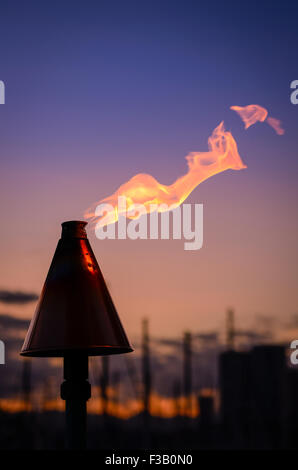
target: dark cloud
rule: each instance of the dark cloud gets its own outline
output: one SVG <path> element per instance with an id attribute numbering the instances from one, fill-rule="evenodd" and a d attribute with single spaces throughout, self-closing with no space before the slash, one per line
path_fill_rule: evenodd
<path id="1" fill-rule="evenodd" d="M 293 314 L 283 323 L 283 327 L 286 329 L 297 329 L 298 327 L 298 314 L 296 313 L 294 314 Z"/>
<path id="2" fill-rule="evenodd" d="M 205 333 L 201 333 L 195 334 L 192 336 L 196 339 L 197 339 L 208 342 L 209 341 L 217 341 L 218 339 L 218 333 L 216 332 L 209 332 Z"/>
<path id="3" fill-rule="evenodd" d="M 16 330 L 20 330 L 27 329 L 29 325 L 29 320 L 21 319 L 11 316 L 7 314 L 1 314 L 0 312 L 0 327 L 3 329 L 10 329 L 12 328 Z"/>
<path id="4" fill-rule="evenodd" d="M 158 344 L 163 346 L 176 347 L 181 347 L 183 343 L 181 339 L 175 340 L 177 339 L 163 338 L 156 338 L 158 339 L 153 339 L 154 342 Z"/>
<path id="5" fill-rule="evenodd" d="M 272 338 L 272 333 L 268 331 L 264 332 L 260 332 L 249 330 L 236 330 L 235 334 L 239 337 L 243 337 L 246 338 L 251 341 L 259 341 L 264 340 L 264 341 Z"/>
<path id="6" fill-rule="evenodd" d="M 31 293 L 19 291 L 1 290 L 0 291 L 0 302 L 8 304 L 24 304 L 32 302 L 37 300 L 39 298 L 38 297 L 35 293 Z"/>

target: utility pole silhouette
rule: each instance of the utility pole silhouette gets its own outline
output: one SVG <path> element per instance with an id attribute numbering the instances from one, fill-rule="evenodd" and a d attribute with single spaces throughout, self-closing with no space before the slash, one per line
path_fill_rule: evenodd
<path id="1" fill-rule="evenodd" d="M 227 349 L 230 350 L 234 350 L 235 344 L 235 333 L 234 314 L 234 310 L 232 309 L 228 309 L 226 313 L 226 339 Z"/>
<path id="2" fill-rule="evenodd" d="M 143 398 L 143 444 L 144 448 L 150 447 L 150 400 L 152 381 L 151 375 L 150 360 L 149 330 L 148 325 L 148 320 L 144 319 L 142 323 L 142 366 Z"/>
<path id="3" fill-rule="evenodd" d="M 102 364 L 102 371 L 100 379 L 102 403 L 103 414 L 104 426 L 106 426 L 108 411 L 108 397 L 109 375 L 109 356 L 102 356 L 101 360 Z"/>
<path id="4" fill-rule="evenodd" d="M 22 362 L 23 362 L 22 371 L 22 392 L 24 404 L 24 408 L 26 412 L 30 411 L 31 409 L 31 359 L 29 358 L 24 358 Z"/>
<path id="5" fill-rule="evenodd" d="M 30 444 L 31 445 L 35 446 L 35 431 L 36 427 L 34 426 L 35 422 L 35 417 L 29 412 L 32 412 L 31 391 L 31 358 L 24 358 L 22 361 L 21 389 L 23 404 L 24 402 L 24 412 L 22 418 L 21 425 L 23 429 L 23 444 L 25 448 L 30 448 Z"/>
<path id="6" fill-rule="evenodd" d="M 192 390 L 192 348 L 191 344 L 192 340 L 191 333 L 185 331 L 183 339 L 183 386 L 184 404 L 185 402 L 184 409 L 184 415 L 190 415 L 192 410 L 191 396 Z"/>
<path id="7" fill-rule="evenodd" d="M 176 379 L 173 382 L 173 388 L 172 386 L 173 393 L 174 405 L 175 409 L 175 413 L 176 417 L 180 417 L 181 415 L 181 408 L 180 404 L 181 394 L 181 385 L 180 380 Z"/>
<path id="8" fill-rule="evenodd" d="M 116 406 L 117 411 L 119 410 L 120 396 L 120 387 L 121 375 L 120 371 L 114 371 L 112 375 L 112 381 L 114 394 L 113 397 L 113 401 L 115 408 Z"/>
<path id="9" fill-rule="evenodd" d="M 145 419 L 148 421 L 148 418 L 150 414 L 150 405 L 151 383 L 150 356 L 149 335 L 148 320 L 144 319 L 142 323 L 142 366 L 143 388 L 143 407 Z"/>

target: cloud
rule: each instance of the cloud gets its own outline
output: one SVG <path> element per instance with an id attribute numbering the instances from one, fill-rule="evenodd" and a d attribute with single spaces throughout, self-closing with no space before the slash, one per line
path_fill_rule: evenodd
<path id="1" fill-rule="evenodd" d="M 32 302 L 37 300 L 38 296 L 34 293 L 30 293 L 26 292 L 18 291 L 0 290 L 0 302 L 8 304 L 24 304 Z"/>
<path id="2" fill-rule="evenodd" d="M 293 314 L 283 323 L 283 327 L 286 329 L 297 329 L 298 327 L 298 314 L 296 313 L 294 314 Z"/>
<path id="3" fill-rule="evenodd" d="M 8 329 L 12 328 L 16 330 L 20 330 L 27 329 L 29 325 L 29 320 L 21 319 L 12 316 L 8 314 L 4 314 L 0 313 L 0 328 L 3 329 Z"/>

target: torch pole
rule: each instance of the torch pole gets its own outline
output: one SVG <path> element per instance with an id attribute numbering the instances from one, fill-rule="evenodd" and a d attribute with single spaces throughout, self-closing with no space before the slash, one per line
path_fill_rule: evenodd
<path id="1" fill-rule="evenodd" d="M 65 381 L 61 384 L 61 398 L 66 401 L 66 448 L 72 450 L 82 450 L 86 448 L 86 419 L 87 415 L 86 408 L 86 402 L 91 396 L 91 387 L 88 381 L 88 356 L 84 354 L 70 354 L 64 356 L 64 377 Z"/>

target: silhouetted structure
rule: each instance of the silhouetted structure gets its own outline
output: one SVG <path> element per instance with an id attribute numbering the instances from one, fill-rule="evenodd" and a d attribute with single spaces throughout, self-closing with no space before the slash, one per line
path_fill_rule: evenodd
<path id="1" fill-rule="evenodd" d="M 277 449 L 282 447 L 283 439 L 282 435 L 284 416 L 283 407 L 285 403 L 286 365 L 285 350 L 283 346 L 273 345 L 262 345 L 253 348 L 251 354 L 251 379 L 250 383 L 252 408 L 254 447 L 259 448 L 272 448 Z"/>
<path id="2" fill-rule="evenodd" d="M 114 371 L 112 377 L 112 384 L 114 389 L 113 400 L 113 401 L 117 408 L 118 404 L 119 406 L 120 398 L 120 391 L 121 379 L 121 375 L 120 371 Z"/>
<path id="3" fill-rule="evenodd" d="M 181 414 L 181 406 L 180 402 L 181 396 L 181 385 L 180 380 L 175 379 L 173 382 L 173 396 L 175 407 L 175 412 L 176 416 L 180 416 Z"/>
<path id="4" fill-rule="evenodd" d="M 183 339 L 183 393 L 185 402 L 184 413 L 186 415 L 191 414 L 192 408 L 191 398 L 192 388 L 192 349 L 191 345 L 192 339 L 190 332 L 185 332 Z"/>
<path id="5" fill-rule="evenodd" d="M 199 417 L 199 441 L 202 446 L 207 448 L 212 447 L 214 439 L 214 428 L 215 424 L 214 419 L 214 398 L 211 396 L 199 395 L 198 398 L 200 414 Z"/>
<path id="6" fill-rule="evenodd" d="M 250 354 L 246 352 L 226 351 L 219 356 L 219 375 L 220 397 L 220 415 L 223 434 L 225 440 L 231 445 L 235 447 L 241 447 L 249 441 L 250 415 Z"/>
<path id="7" fill-rule="evenodd" d="M 235 334 L 234 315 L 234 310 L 232 309 L 228 309 L 226 313 L 226 339 L 227 349 L 229 350 L 233 350 L 235 345 L 234 342 L 235 338 Z"/>
<path id="8" fill-rule="evenodd" d="M 228 351 L 221 354 L 219 360 L 219 377 L 221 401 L 221 421 L 226 443 L 232 447 L 248 447 L 273 449 L 282 448 L 284 440 L 284 434 L 285 418 L 284 414 L 285 404 L 286 369 L 284 346 L 275 345 L 263 345 L 254 347 L 250 352 L 244 352 Z"/>
<path id="9" fill-rule="evenodd" d="M 284 420 L 284 447 L 288 448 L 293 449 L 297 448 L 298 438 L 298 369 L 294 368 L 289 368 L 286 372 L 286 383 L 284 401 L 285 401 Z"/>
<path id="10" fill-rule="evenodd" d="M 22 362 L 22 391 L 25 410 L 28 411 L 31 409 L 31 368 L 32 364 L 30 358 L 24 358 Z"/>
<path id="11" fill-rule="evenodd" d="M 108 413 L 108 398 L 109 376 L 109 356 L 103 356 L 101 359 L 102 367 L 102 371 L 100 379 L 101 393 L 102 402 L 103 414 L 103 415 L 105 419 Z"/>
<path id="12" fill-rule="evenodd" d="M 142 366 L 143 388 L 143 405 L 144 415 L 147 420 L 150 413 L 150 403 L 151 385 L 152 385 L 151 381 L 150 356 L 149 336 L 148 321 L 147 319 L 144 319 L 142 325 Z"/>

